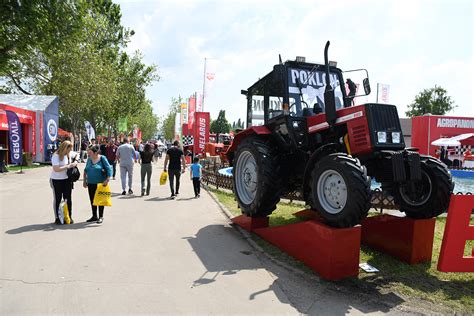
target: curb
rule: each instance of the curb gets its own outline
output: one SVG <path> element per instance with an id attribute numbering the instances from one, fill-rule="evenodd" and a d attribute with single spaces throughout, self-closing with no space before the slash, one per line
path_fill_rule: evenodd
<path id="1" fill-rule="evenodd" d="M 251 233 L 237 225 L 230 222 L 230 225 L 240 233 L 243 237 L 250 245 L 253 248 L 263 255 L 268 259 L 275 264 L 300 276 L 309 277 L 315 280 L 321 280 L 318 276 L 308 273 L 279 260 L 269 254 L 252 239 Z M 215 194 L 209 190 L 209 185 L 204 185 L 202 186 L 220 208 L 222 213 L 230 220 L 235 216 L 229 211 L 227 207 L 220 202 Z"/>

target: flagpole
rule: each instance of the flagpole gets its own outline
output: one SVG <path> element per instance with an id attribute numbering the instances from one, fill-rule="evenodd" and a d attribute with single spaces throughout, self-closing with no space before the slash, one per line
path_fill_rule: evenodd
<path id="1" fill-rule="evenodd" d="M 204 58 L 204 66 L 203 83 L 203 92 L 201 108 L 201 112 L 204 112 L 204 107 L 205 91 L 206 74 L 206 66 L 207 58 Z"/>
<path id="2" fill-rule="evenodd" d="M 377 88 L 376 99 L 376 103 L 378 103 L 379 89 L 379 83 L 377 83 Z"/>

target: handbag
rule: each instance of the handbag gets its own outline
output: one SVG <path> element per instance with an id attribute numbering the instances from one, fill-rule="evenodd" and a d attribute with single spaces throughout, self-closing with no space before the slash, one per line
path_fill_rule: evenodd
<path id="1" fill-rule="evenodd" d="M 108 184 L 104 187 L 102 183 L 98 183 L 100 184 L 97 184 L 97 188 L 94 196 L 93 203 L 94 206 L 112 206 L 112 201 L 111 197 L 112 195 L 110 187 Z"/>
<path id="2" fill-rule="evenodd" d="M 164 171 L 163 171 L 160 177 L 160 185 L 165 185 L 168 177 L 168 172 Z"/>
<path id="3" fill-rule="evenodd" d="M 65 200 L 62 200 L 59 205 L 57 212 L 59 220 L 61 224 L 64 224 L 64 209 L 65 205 L 67 207 Z"/>
<path id="4" fill-rule="evenodd" d="M 69 213 L 67 202 L 64 198 L 60 203 L 59 207 L 58 208 L 58 217 L 60 221 L 61 224 L 69 224 L 71 223 L 71 219 Z"/>
<path id="5" fill-rule="evenodd" d="M 73 182 L 75 182 L 79 180 L 80 176 L 81 175 L 79 170 L 77 166 L 76 166 L 72 168 L 68 168 L 66 172 L 69 180 Z"/>
<path id="6" fill-rule="evenodd" d="M 103 163 L 103 159 L 105 159 L 104 156 L 101 156 L 100 163 L 101 161 L 102 168 L 101 173 L 102 171 L 102 176 L 105 178 L 107 178 L 107 170 L 106 170 L 104 165 Z"/>

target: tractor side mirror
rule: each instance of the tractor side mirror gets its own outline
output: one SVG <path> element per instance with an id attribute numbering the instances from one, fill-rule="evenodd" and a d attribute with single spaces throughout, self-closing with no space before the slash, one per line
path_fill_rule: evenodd
<path id="1" fill-rule="evenodd" d="M 241 90 L 241 94 L 243 95 L 247 95 L 248 93 L 248 91 L 246 90 Z"/>
<path id="2" fill-rule="evenodd" d="M 370 79 L 366 78 L 364 79 L 363 80 L 363 84 L 364 90 L 366 95 L 369 95 L 371 91 L 369 80 Z"/>

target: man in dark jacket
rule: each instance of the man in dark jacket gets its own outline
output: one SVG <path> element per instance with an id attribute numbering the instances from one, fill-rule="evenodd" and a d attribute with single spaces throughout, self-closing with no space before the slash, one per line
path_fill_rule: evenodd
<path id="1" fill-rule="evenodd" d="M 169 180 L 171 192 L 171 199 L 175 199 L 175 197 L 179 194 L 180 180 L 180 175 L 185 172 L 186 167 L 186 163 L 183 152 L 180 148 L 178 141 L 174 141 L 173 146 L 168 149 L 164 163 L 164 169 L 165 173 L 168 169 L 169 176 Z M 176 177 L 176 190 L 174 187 L 174 181 Z M 169 161 L 169 166 L 167 165 Z"/>

